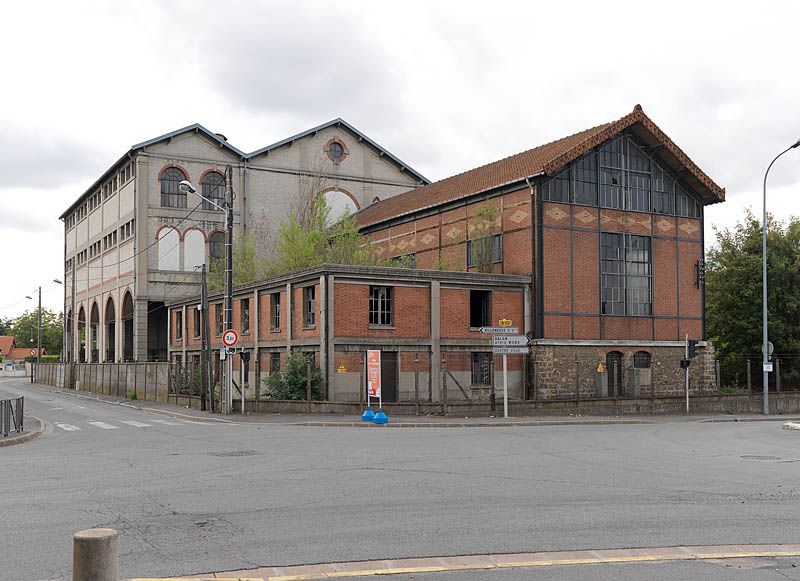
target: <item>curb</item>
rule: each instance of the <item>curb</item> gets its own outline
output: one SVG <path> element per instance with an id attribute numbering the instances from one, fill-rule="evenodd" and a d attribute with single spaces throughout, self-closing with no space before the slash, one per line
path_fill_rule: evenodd
<path id="1" fill-rule="evenodd" d="M 0 439 L 0 447 L 8 446 L 26 443 L 52 432 L 53 428 L 52 424 L 35 416 L 29 415 L 28 417 L 32 418 L 39 422 L 39 427 L 37 430 L 29 432 L 25 432 L 17 436 Z"/>
<path id="2" fill-rule="evenodd" d="M 696 423 L 721 423 L 744 422 L 771 422 L 786 421 L 783 418 L 771 417 L 737 418 L 733 417 L 731 418 L 710 418 L 696 421 Z M 800 421 L 800 420 L 791 420 L 794 421 Z"/>
<path id="3" fill-rule="evenodd" d="M 332 422 L 328 421 L 291 423 L 286 425 L 310 427 L 350 427 L 373 428 L 482 428 L 544 427 L 548 426 L 603 425 L 642 425 L 656 423 L 651 421 L 641 420 L 602 420 L 568 421 L 518 421 L 506 423 L 475 422 L 471 423 L 459 422 L 443 422 L 439 423 L 429 422 L 407 422 L 380 424 L 374 424 L 370 422 Z"/>

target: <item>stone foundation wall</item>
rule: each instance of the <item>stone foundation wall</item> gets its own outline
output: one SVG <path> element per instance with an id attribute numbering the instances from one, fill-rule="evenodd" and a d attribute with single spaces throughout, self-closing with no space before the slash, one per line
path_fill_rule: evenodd
<path id="1" fill-rule="evenodd" d="M 531 360 L 533 385 L 533 398 L 538 400 L 589 399 L 615 396 L 613 386 L 608 384 L 614 371 L 607 369 L 607 353 L 614 351 L 621 353 L 620 380 L 616 396 L 621 397 L 659 397 L 684 395 L 685 391 L 685 373 L 679 364 L 685 353 L 685 347 L 676 343 L 632 345 L 626 342 L 599 342 L 595 344 L 533 344 L 531 351 Z M 692 359 L 689 369 L 690 395 L 714 395 L 719 392 L 716 380 L 714 346 L 710 343 L 701 341 L 698 345 L 698 356 Z M 634 358 L 636 352 L 645 352 L 650 354 L 650 368 L 634 369 Z M 604 380 L 608 388 L 602 388 Z"/>

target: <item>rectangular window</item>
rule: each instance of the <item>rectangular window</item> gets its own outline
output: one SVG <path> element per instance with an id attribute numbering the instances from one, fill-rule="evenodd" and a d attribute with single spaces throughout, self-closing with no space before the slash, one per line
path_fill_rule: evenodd
<path id="1" fill-rule="evenodd" d="M 281 357 L 279 352 L 270 352 L 270 366 L 269 368 L 270 374 L 275 373 L 279 373 L 281 369 Z"/>
<path id="2" fill-rule="evenodd" d="M 390 258 L 390 266 L 398 268 L 416 268 L 416 252 Z"/>
<path id="3" fill-rule="evenodd" d="M 652 316 L 652 270 L 651 237 L 611 233 L 601 233 L 601 291 L 602 313 L 614 315 Z"/>
<path id="4" fill-rule="evenodd" d="M 270 298 L 270 331 L 280 331 L 281 327 L 281 296 L 279 291 L 275 293 L 271 293 Z"/>
<path id="5" fill-rule="evenodd" d="M 201 337 L 202 328 L 201 324 L 202 316 L 201 306 L 197 305 L 193 310 L 193 335 L 195 339 Z"/>
<path id="6" fill-rule="evenodd" d="M 240 299 L 240 314 L 241 330 L 242 334 L 249 334 L 250 330 L 250 304 L 249 299 Z"/>
<path id="7" fill-rule="evenodd" d="M 470 290 L 470 327 L 475 327 L 473 328 L 488 326 L 491 324 L 491 308 L 490 304 L 491 292 L 480 290 Z"/>
<path id="8" fill-rule="evenodd" d="M 176 311 L 175 322 L 175 335 L 178 340 L 182 339 L 183 314 L 182 311 Z"/>
<path id="9" fill-rule="evenodd" d="M 313 286 L 303 287 L 304 322 L 304 326 L 308 328 L 315 326 L 315 287 Z"/>
<path id="10" fill-rule="evenodd" d="M 223 332 L 224 323 L 224 319 L 223 304 L 218 302 L 215 306 L 216 324 L 216 335 L 221 336 Z"/>
<path id="11" fill-rule="evenodd" d="M 497 234 L 489 236 L 467 241 L 467 267 L 478 267 L 487 266 L 493 263 L 501 263 L 503 260 L 502 235 Z"/>
<path id="12" fill-rule="evenodd" d="M 393 288 L 385 286 L 370 286 L 369 314 L 369 325 L 389 326 L 393 324 Z"/>
<path id="13" fill-rule="evenodd" d="M 483 352 L 473 352 L 471 355 L 471 384 L 474 386 L 487 386 L 491 385 L 491 366 L 492 354 Z"/>

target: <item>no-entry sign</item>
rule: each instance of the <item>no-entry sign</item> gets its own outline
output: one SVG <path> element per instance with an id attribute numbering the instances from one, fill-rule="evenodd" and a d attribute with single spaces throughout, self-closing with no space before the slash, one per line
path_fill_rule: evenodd
<path id="1" fill-rule="evenodd" d="M 368 393 L 369 397 L 374 397 L 379 398 L 381 395 L 381 352 L 378 350 L 367 350 L 367 377 Z"/>
<path id="2" fill-rule="evenodd" d="M 229 329 L 223 334 L 222 339 L 223 344 L 227 347 L 232 347 L 236 345 L 239 339 L 238 333 L 234 329 Z"/>

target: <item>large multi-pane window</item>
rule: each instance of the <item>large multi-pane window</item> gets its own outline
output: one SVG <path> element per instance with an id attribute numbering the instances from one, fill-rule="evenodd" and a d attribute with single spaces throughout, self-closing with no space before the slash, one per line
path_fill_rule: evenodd
<path id="1" fill-rule="evenodd" d="M 225 179 L 219 172 L 209 172 L 203 177 L 202 188 L 202 195 L 218 205 L 219 206 L 223 205 L 225 190 Z M 219 208 L 204 200 L 203 203 L 203 210 L 219 211 Z"/>
<path id="2" fill-rule="evenodd" d="M 180 169 L 174 167 L 170 167 L 163 172 L 160 179 L 161 189 L 161 204 L 163 207 L 182 208 L 187 208 L 187 194 L 180 191 L 179 184 L 181 181 L 186 180 L 186 177 Z"/>
<path id="3" fill-rule="evenodd" d="M 369 325 L 382 325 L 387 326 L 393 324 L 393 288 L 386 286 L 372 286 L 370 289 L 369 312 Z"/>
<path id="4" fill-rule="evenodd" d="M 270 331 L 280 331 L 281 327 L 281 302 L 280 298 L 281 296 L 280 292 L 276 292 L 270 294 Z"/>
<path id="5" fill-rule="evenodd" d="M 209 254 L 212 259 L 220 259 L 224 257 L 225 253 L 225 235 L 221 232 L 213 232 L 209 238 Z"/>
<path id="6" fill-rule="evenodd" d="M 616 233 L 601 233 L 601 301 L 603 314 L 617 315 L 652 316 L 652 262 L 650 237 Z"/>
<path id="7" fill-rule="evenodd" d="M 215 305 L 216 325 L 216 335 L 218 336 L 222 335 L 224 328 L 224 316 L 223 303 L 218 303 Z"/>
<path id="8" fill-rule="evenodd" d="M 240 299 L 240 310 L 241 332 L 244 334 L 248 334 L 250 331 L 250 303 L 249 298 L 245 299 Z"/>
<path id="9" fill-rule="evenodd" d="M 567 169 L 556 175 L 543 185 L 543 199 L 550 201 L 588 205 L 643 212 L 651 212 L 697 218 L 701 217 L 702 205 L 665 170 L 630 137 L 621 137 L 581 157 Z"/>
<path id="10" fill-rule="evenodd" d="M 473 267 L 486 268 L 491 272 L 491 264 L 495 263 L 499 263 L 503 261 L 502 235 L 498 234 L 467 241 L 467 267 Z"/>
<path id="11" fill-rule="evenodd" d="M 315 304 L 315 286 L 308 286 L 303 288 L 304 327 L 315 327 L 315 315 L 316 311 Z"/>

